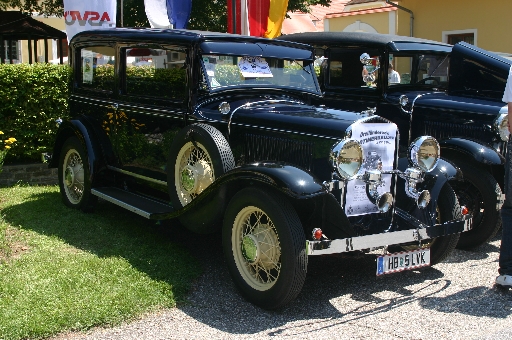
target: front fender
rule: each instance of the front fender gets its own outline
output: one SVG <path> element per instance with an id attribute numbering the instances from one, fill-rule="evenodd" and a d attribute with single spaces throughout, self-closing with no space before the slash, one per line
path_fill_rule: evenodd
<path id="1" fill-rule="evenodd" d="M 484 164 L 491 165 L 503 165 L 505 161 L 504 157 L 501 155 L 494 149 L 488 145 L 469 139 L 454 137 L 456 138 L 450 138 L 440 141 L 439 143 L 441 147 L 441 153 L 443 156 L 443 151 L 455 152 L 467 155 L 473 158 L 477 162 Z"/>
<path id="2" fill-rule="evenodd" d="M 407 212 L 425 224 L 432 225 L 436 224 L 436 209 L 441 189 L 449 180 L 456 179 L 461 179 L 463 175 L 462 172 L 448 161 L 440 158 L 436 167 L 431 171 L 426 173 L 423 182 L 417 184 L 417 191 L 427 190 L 430 192 L 431 200 L 428 206 L 424 209 L 420 209 L 411 198 L 406 195 L 405 188 L 405 180 L 399 178 L 397 188 L 398 190 L 396 200 L 396 206 Z M 404 171 L 410 165 L 407 159 L 401 158 L 398 163 L 398 167 L 400 171 Z"/>
<path id="3" fill-rule="evenodd" d="M 257 187 L 266 191 L 280 193 L 288 198 L 299 216 L 305 230 L 311 230 L 316 227 L 321 227 L 328 236 L 336 238 L 354 236 L 355 234 L 348 219 L 336 198 L 331 194 L 321 181 L 308 172 L 294 166 L 283 163 L 265 162 L 245 165 L 235 168 L 218 178 L 200 195 L 188 205 L 180 210 L 173 213 L 169 217 L 180 217 L 180 220 L 186 220 L 187 225 L 195 225 L 195 232 L 206 233 L 214 231 L 215 225 L 219 225 L 218 221 L 222 218 L 222 214 L 230 200 L 238 191 L 251 186 Z"/>
<path id="4" fill-rule="evenodd" d="M 257 182 L 268 185 L 288 196 L 293 199 L 308 199 L 320 195 L 329 193 L 327 189 L 321 181 L 314 177 L 311 173 L 291 165 L 284 163 L 267 162 L 265 163 L 258 163 L 246 165 L 236 168 L 229 172 L 230 181 L 250 181 Z"/>

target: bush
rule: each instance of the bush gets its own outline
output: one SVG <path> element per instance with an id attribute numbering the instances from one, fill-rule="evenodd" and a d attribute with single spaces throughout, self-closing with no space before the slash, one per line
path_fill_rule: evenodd
<path id="1" fill-rule="evenodd" d="M 40 161 L 42 152 L 51 152 L 54 142 L 57 129 L 55 121 L 58 118 L 67 119 L 69 115 L 67 99 L 71 72 L 68 65 L 54 65 L 37 63 L 32 65 L 26 64 L 0 64 L 0 115 L 0 120 L 3 132 L 8 136 L 16 136 L 17 142 L 17 147 L 10 150 L 5 160 L 5 164 L 33 161 Z"/>

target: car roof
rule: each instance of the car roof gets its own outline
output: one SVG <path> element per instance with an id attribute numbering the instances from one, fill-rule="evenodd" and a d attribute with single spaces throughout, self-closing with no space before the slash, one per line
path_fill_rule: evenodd
<path id="1" fill-rule="evenodd" d="M 279 37 L 279 39 L 319 45 L 323 44 L 330 45 L 364 45 L 376 47 L 388 47 L 393 50 L 399 51 L 423 49 L 424 50 L 436 50 L 448 52 L 452 49 L 452 45 L 431 40 L 413 37 L 377 33 L 355 32 L 307 32 L 303 33 L 297 33 Z"/>
<path id="2" fill-rule="evenodd" d="M 101 41 L 110 42 L 123 42 L 127 41 L 134 42 L 164 44 L 181 42 L 184 43 L 192 43 L 210 40 L 237 42 L 255 42 L 288 46 L 293 47 L 304 48 L 301 44 L 297 44 L 292 42 L 286 42 L 257 37 L 253 37 L 227 33 L 178 29 L 131 28 L 106 28 L 108 29 L 87 30 L 76 34 L 71 40 L 70 45 L 92 41 L 97 42 Z"/>

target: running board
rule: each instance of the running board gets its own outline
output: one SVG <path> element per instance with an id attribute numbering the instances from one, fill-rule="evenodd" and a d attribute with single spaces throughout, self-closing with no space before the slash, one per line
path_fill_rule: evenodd
<path id="1" fill-rule="evenodd" d="M 168 219 L 170 214 L 174 211 L 172 206 L 150 198 L 114 187 L 101 187 L 99 188 L 90 189 L 92 194 L 126 209 L 146 218 L 153 220 L 159 220 Z"/>

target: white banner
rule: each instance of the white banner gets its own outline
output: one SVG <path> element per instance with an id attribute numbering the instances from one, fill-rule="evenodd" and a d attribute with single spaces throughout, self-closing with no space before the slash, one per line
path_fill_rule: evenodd
<path id="1" fill-rule="evenodd" d="M 363 123 L 354 125 L 352 132 L 352 138 L 358 141 L 363 148 L 363 156 L 364 160 L 361 168 L 358 174 L 362 174 L 367 170 L 377 169 L 386 170 L 392 170 L 395 154 L 395 147 L 397 128 L 395 124 L 387 123 Z M 347 216 L 359 215 L 378 212 L 377 206 L 369 200 L 366 191 L 366 183 L 360 180 L 352 180 L 347 183 L 347 189 L 345 209 Z M 392 175 L 382 175 L 382 183 L 376 190 L 381 194 L 390 191 Z"/>
<path id="2" fill-rule="evenodd" d="M 74 35 L 82 31 L 103 28 L 116 27 L 116 8 L 117 0 L 89 0 L 85 1 L 81 0 L 64 0 L 64 16 L 66 27 L 66 31 L 69 42 Z"/>
<path id="3" fill-rule="evenodd" d="M 167 8 L 167 4 L 166 0 L 144 0 L 146 14 L 151 27 L 154 28 L 172 28 L 168 16 Z"/>

